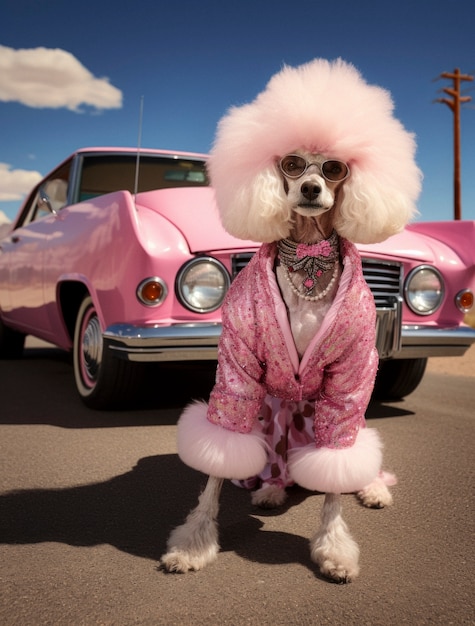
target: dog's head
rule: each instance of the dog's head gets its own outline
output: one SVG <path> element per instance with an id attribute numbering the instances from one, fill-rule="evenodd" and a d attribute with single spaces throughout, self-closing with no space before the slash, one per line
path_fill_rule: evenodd
<path id="1" fill-rule="evenodd" d="M 332 208 L 334 204 L 336 190 L 349 175 L 349 168 L 347 164 L 336 159 L 328 159 L 324 156 L 303 151 L 296 151 L 295 153 L 286 155 L 278 160 L 278 166 L 282 174 L 284 188 L 291 210 L 305 217 L 318 217 Z"/>
<path id="2" fill-rule="evenodd" d="M 344 182 L 350 174 L 349 166 L 342 161 L 335 159 L 329 159 L 322 155 L 300 150 L 276 160 L 282 177 L 283 189 L 287 199 L 280 198 L 281 201 L 287 204 L 287 210 L 282 213 L 290 216 L 293 225 L 291 235 L 295 240 L 310 242 L 315 238 L 316 232 L 326 237 L 330 235 L 334 227 L 335 217 L 337 206 L 338 193 Z"/>
<path id="3" fill-rule="evenodd" d="M 340 60 L 334 62 L 318 59 L 298 68 L 286 67 L 271 79 L 267 87 L 252 103 L 231 109 L 219 123 L 215 143 L 210 155 L 209 168 L 223 225 L 231 234 L 244 239 L 266 242 L 276 241 L 289 236 L 296 220 L 305 217 L 331 216 L 333 225 L 339 234 L 354 242 L 367 243 L 380 241 L 401 230 L 415 213 L 414 203 L 420 191 L 421 175 L 414 160 L 415 140 L 392 115 L 393 105 L 388 92 L 365 82 L 354 67 Z M 331 180 L 331 171 L 335 161 L 348 168 L 348 175 L 341 180 Z M 292 176 L 291 168 L 303 166 L 299 163 L 282 163 L 290 154 L 305 160 L 303 175 Z"/>

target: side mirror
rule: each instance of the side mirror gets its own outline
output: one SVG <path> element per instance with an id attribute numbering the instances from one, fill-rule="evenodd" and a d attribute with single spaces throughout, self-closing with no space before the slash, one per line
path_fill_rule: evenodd
<path id="1" fill-rule="evenodd" d="M 39 199 L 42 204 L 44 204 L 51 213 L 56 216 L 58 215 L 58 212 L 53 208 L 51 200 L 49 196 L 43 187 L 39 187 Z"/>

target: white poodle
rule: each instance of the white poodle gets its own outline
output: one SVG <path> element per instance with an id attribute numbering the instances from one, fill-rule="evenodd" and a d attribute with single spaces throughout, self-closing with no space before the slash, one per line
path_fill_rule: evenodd
<path id="1" fill-rule="evenodd" d="M 375 344 L 375 301 L 364 279 L 356 243 L 378 242 L 401 230 L 414 214 L 414 204 L 420 190 L 421 174 L 414 161 L 415 140 L 392 115 L 393 104 L 386 90 L 366 84 L 355 68 L 341 60 L 330 62 L 319 59 L 297 68 L 284 67 L 253 103 L 232 109 L 220 122 L 209 165 L 223 226 L 235 236 L 264 243 L 232 285 L 222 309 L 223 331 L 219 346 L 217 378 L 209 400 L 187 406 L 178 423 L 178 451 L 183 462 L 209 475 L 207 486 L 184 524 L 173 531 L 161 563 L 167 571 L 199 570 L 214 559 L 219 551 L 217 523 L 219 496 L 223 479 L 232 479 L 247 488 L 254 488 L 252 503 L 269 508 L 284 503 L 286 487 L 295 483 L 309 490 L 325 492 L 320 528 L 311 540 L 311 556 L 325 577 L 344 583 L 358 575 L 358 548 L 342 518 L 339 493 L 357 492 L 364 505 L 379 508 L 392 502 L 387 485 L 395 483 L 394 476 L 381 471 L 382 445 L 375 429 L 365 427 L 365 415 L 379 362 Z"/>

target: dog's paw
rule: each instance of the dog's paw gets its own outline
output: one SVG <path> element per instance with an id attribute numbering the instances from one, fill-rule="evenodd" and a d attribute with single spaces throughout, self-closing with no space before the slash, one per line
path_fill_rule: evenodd
<path id="1" fill-rule="evenodd" d="M 216 559 L 219 551 L 218 535 L 216 522 L 207 515 L 203 515 L 194 510 L 189 516 L 184 524 L 174 529 L 170 535 L 167 544 L 167 553 L 162 556 L 160 562 L 161 568 L 169 572 L 183 573 L 189 571 L 198 571 Z"/>
<path id="2" fill-rule="evenodd" d="M 342 584 L 351 582 L 359 575 L 359 547 L 349 533 L 345 524 L 342 519 L 339 524 L 327 529 L 322 528 L 315 535 L 310 542 L 311 558 L 318 566 L 321 574 L 334 582 Z"/>
<path id="3" fill-rule="evenodd" d="M 316 562 L 319 567 L 320 573 L 327 578 L 332 581 L 339 584 L 344 584 L 352 582 L 359 575 L 359 568 L 358 564 L 353 562 L 349 559 L 341 559 L 341 557 L 335 559 L 330 555 L 325 555 L 321 554 Z"/>
<path id="4" fill-rule="evenodd" d="M 364 506 L 370 508 L 383 508 L 392 505 L 393 501 L 393 497 L 385 483 L 382 479 L 378 477 L 371 483 L 357 493 L 357 497 Z"/>
<path id="5" fill-rule="evenodd" d="M 276 508 L 280 506 L 285 502 L 287 495 L 285 489 L 275 485 L 270 485 L 264 484 L 261 488 L 253 492 L 251 496 L 251 501 L 253 505 L 268 509 Z"/>
<path id="6" fill-rule="evenodd" d="M 160 564 L 161 568 L 168 572 L 179 573 L 185 573 L 189 571 L 197 571 L 205 567 L 211 561 L 216 558 L 217 550 L 214 555 L 206 554 L 191 554 L 188 552 L 177 549 L 172 549 L 161 557 Z"/>

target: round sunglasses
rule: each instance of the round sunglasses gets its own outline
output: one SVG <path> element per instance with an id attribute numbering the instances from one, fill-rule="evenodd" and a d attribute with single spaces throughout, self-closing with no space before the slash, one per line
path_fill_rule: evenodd
<path id="1" fill-rule="evenodd" d="M 279 167 L 283 174 L 290 178 L 298 178 L 302 176 L 311 165 L 317 165 L 319 168 L 323 177 L 330 182 L 337 182 L 342 181 L 348 177 L 350 172 L 348 165 L 342 161 L 334 160 L 327 160 L 322 163 L 306 161 L 302 156 L 294 154 L 289 154 L 280 159 L 279 163 Z"/>

